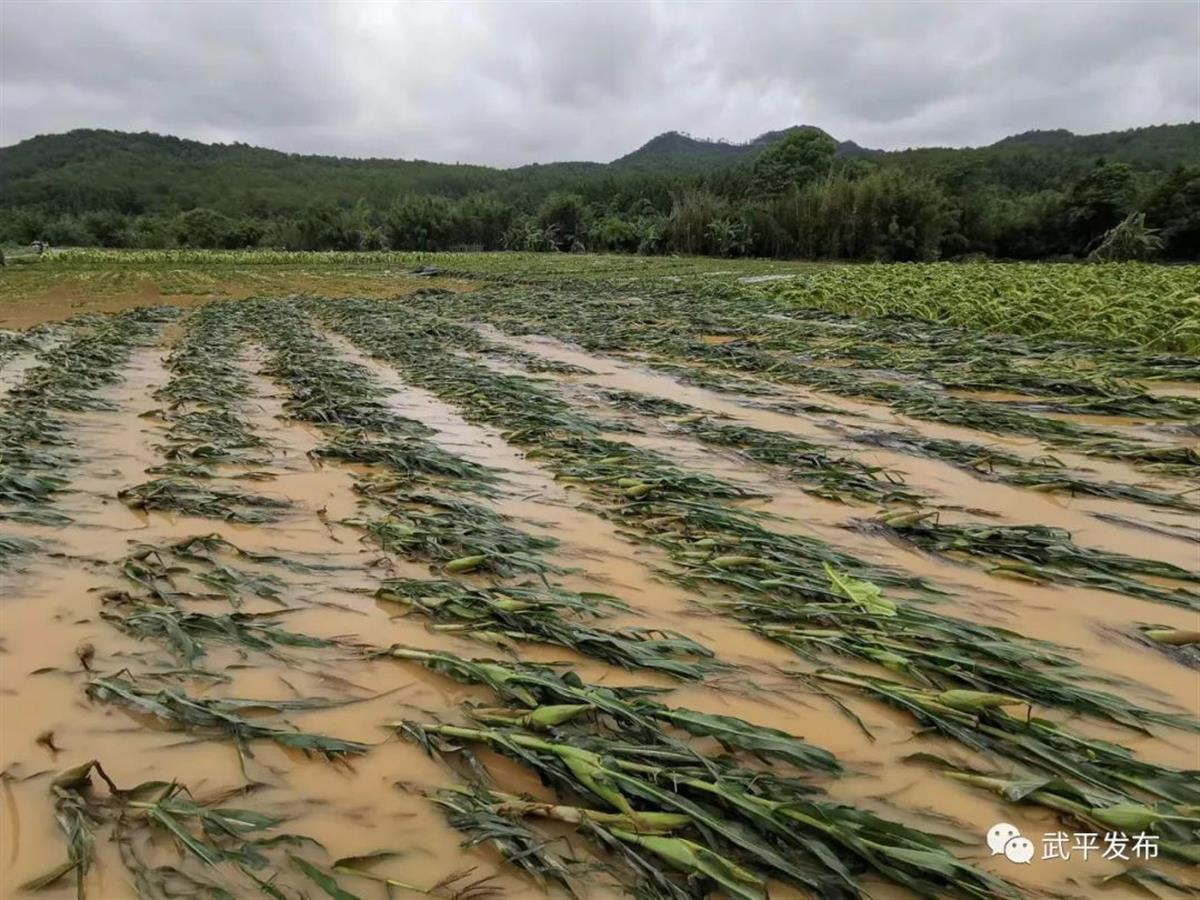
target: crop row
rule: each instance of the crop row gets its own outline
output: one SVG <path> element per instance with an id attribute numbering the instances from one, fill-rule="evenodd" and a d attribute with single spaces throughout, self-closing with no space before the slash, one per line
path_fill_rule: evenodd
<path id="1" fill-rule="evenodd" d="M 1189 352 L 1200 352 L 1200 271 L 1195 267 L 1168 267 L 1138 264 L 1069 265 L 994 265 L 909 264 L 903 265 L 830 267 L 795 280 L 778 283 L 773 289 L 786 304 L 873 316 L 909 316 L 983 332 L 997 332 L 1075 340 L 1082 339 Z"/>
<path id="2" fill-rule="evenodd" d="M 1140 727 L 1139 722 L 1159 721 L 1195 731 L 1193 720 L 1140 708 L 1126 700 L 1085 685 L 1086 674 L 1053 647 L 941 614 L 925 603 L 888 600 L 871 581 L 913 584 L 910 580 L 871 570 L 815 542 L 769 530 L 724 500 L 737 492 L 694 480 L 635 447 L 576 433 L 563 426 L 573 417 L 534 380 L 496 373 L 446 351 L 472 342 L 471 332 L 408 304 L 402 310 L 367 304 L 327 303 L 322 308 L 328 321 L 373 355 L 398 367 L 408 379 L 456 405 L 470 419 L 505 428 L 508 440 L 526 447 L 561 479 L 584 490 L 637 538 L 667 548 L 678 564 L 674 577 L 703 591 L 716 611 L 731 614 L 823 667 L 805 679 L 814 684 L 837 685 L 907 710 L 919 724 L 967 746 L 1083 786 L 1098 803 L 1091 810 L 1139 808 L 1147 822 L 1171 833 L 1170 851 L 1188 858 L 1189 831 L 1169 824 L 1176 803 L 1195 802 L 1192 774 L 1155 765 L 1114 744 L 1095 741 L 1028 713 L 1016 717 L 1004 709 L 1014 704 L 1066 708 Z M 832 663 L 843 655 L 878 665 L 884 674 L 867 677 L 837 669 Z M 723 600 L 711 595 L 722 588 Z"/>
<path id="3" fill-rule="evenodd" d="M 78 459 L 72 448 L 70 413 L 108 409 L 111 405 L 100 396 L 103 389 L 121 380 L 121 371 L 136 348 L 157 332 L 162 323 L 174 317 L 175 310 L 142 308 L 108 317 L 81 317 L 70 323 L 68 339 L 38 353 L 36 364 L 25 372 L 22 381 L 11 389 L 0 404 L 0 504 L 0 519 L 46 524 L 69 521 L 63 513 L 41 508 L 56 494 L 69 486 L 64 472 Z"/>
<path id="4" fill-rule="evenodd" d="M 805 361 L 811 328 L 821 320 L 806 316 L 795 322 L 780 305 L 717 286 L 668 289 L 639 284 L 639 297 L 628 298 L 613 289 L 544 288 L 485 291 L 443 297 L 441 308 L 463 319 L 480 318 L 516 333 L 542 333 L 577 342 L 590 350 L 656 356 L 661 360 L 746 375 L 777 383 L 804 385 L 830 394 L 879 402 L 913 418 L 997 433 L 1027 436 L 1082 453 L 1134 462 L 1150 471 L 1193 477 L 1200 465 L 1196 452 L 1188 447 L 1156 444 L 1108 430 L 1038 414 L 1017 405 L 948 394 L 945 385 L 928 379 L 939 371 L 935 360 L 914 359 L 915 377 L 841 365 L 818 365 Z M 1022 389 L 1054 396 L 1068 390 L 1077 411 L 1093 409 L 1139 415 L 1154 411 L 1177 417 L 1194 417 L 1195 401 L 1190 397 L 1153 396 L 1125 383 L 1080 377 L 1091 352 L 1103 363 L 1103 349 L 1086 346 L 1071 349 L 1071 378 L 1061 371 L 1039 377 L 1021 361 L 1027 354 L 1044 362 L 1065 348 L 1031 348 L 1018 341 L 1007 346 L 986 336 L 955 332 L 946 336 L 939 351 L 950 363 L 967 354 L 978 367 L 968 370 L 971 387 L 1013 387 L 1005 377 L 989 382 L 982 372 L 1020 372 Z M 860 344 L 866 327 L 877 337 L 903 343 L 920 330 L 887 320 L 846 320 L 826 323 Z M 1142 352 L 1140 362 L 1167 377 L 1184 378 L 1195 371 L 1194 358 L 1162 357 Z M 1132 364 L 1123 351 L 1118 355 L 1124 368 Z M 710 334 L 722 337 L 718 343 L 707 339 Z"/>
<path id="5" fill-rule="evenodd" d="M 285 583 L 263 567 L 305 568 L 302 563 L 244 551 L 210 536 L 137 548 L 118 564 L 135 590 L 107 594 L 104 618 L 122 631 L 160 644 L 180 668 L 89 675 L 87 690 L 98 701 L 122 705 L 202 736 L 226 738 L 248 757 L 255 741 L 268 741 L 334 759 L 373 751 L 366 744 L 290 728 L 285 715 L 346 701 L 237 699 L 186 691 L 186 681 L 222 678 L 204 667 L 210 645 L 223 644 L 289 661 L 293 653 L 346 652 L 403 660 L 493 691 L 501 706 L 469 709 L 470 725 L 396 722 L 396 730 L 440 755 L 449 745 L 486 744 L 539 772 L 564 793 L 601 807 L 533 804 L 479 784 L 430 797 L 450 809 L 453 823 L 514 852 L 517 864 L 568 883 L 585 871 L 585 863 L 551 851 L 525 822 L 546 817 L 571 823 L 601 851 L 612 875 L 632 890 L 682 898 L 691 894 L 674 872 L 748 900 L 765 897 L 765 871 L 822 894 L 856 897 L 858 874 L 869 869 L 925 895 L 955 888 L 967 896 L 1011 896 L 1007 885 L 956 860 L 926 834 L 826 799 L 809 778 L 836 775 L 841 768 L 831 754 L 779 731 L 661 703 L 654 688 L 604 688 L 554 668 L 474 660 L 402 647 L 354 647 L 289 631 L 279 624 L 280 613 L 247 615 L 237 611 L 245 595 L 279 598 Z M 493 491 L 495 475 L 439 451 L 423 427 L 386 409 L 365 370 L 343 361 L 285 305 L 255 304 L 240 311 L 270 352 L 267 371 L 289 390 L 288 413 L 322 425 L 331 438 L 318 455 L 372 464 L 379 474 L 362 476 L 359 487 L 403 539 L 384 546 L 406 556 L 436 560 L 447 577 L 437 580 L 390 580 L 380 593 L 440 622 L 450 620 L 486 635 L 564 644 L 586 655 L 690 678 L 698 673 L 662 664 L 680 653 L 695 656 L 700 674 L 708 652 L 679 635 L 605 632 L 586 623 L 620 601 L 570 593 L 549 582 L 482 586 L 469 573 L 491 572 L 496 578 L 553 574 L 558 567 L 538 559 L 553 544 L 534 540 L 455 494 Z M 33 886 L 44 886 L 74 872 L 82 892 L 98 826 L 112 823 L 120 837 L 123 862 L 143 894 L 160 897 L 180 888 L 229 894 L 212 867 L 224 865 L 273 898 L 285 896 L 266 870 L 278 864 L 278 848 L 313 843 L 299 836 L 277 833 L 282 816 L 194 801 L 181 785 L 153 782 L 122 790 L 95 761 L 59 774 L 53 785 L 57 816 L 68 838 L 68 859 Z M 796 766 L 809 777 L 789 776 L 699 751 L 680 734 L 716 738 L 725 748 Z M 192 867 L 163 870 L 141 854 L 154 832 L 172 835 Z M 328 871 L 295 852 L 287 852 L 292 868 L 333 896 L 353 898 Z M 190 348 L 207 336 L 220 343 L 221 329 L 201 319 L 173 360 L 177 374 L 186 371 Z M 414 508 L 437 506 L 458 523 L 456 533 L 412 518 Z M 190 607 L 191 600 L 211 600 L 217 588 L 235 610 L 216 614 Z M 107 783 L 111 793 L 102 799 L 89 789 L 95 777 Z M 483 896 L 487 888 L 475 882 L 456 896 Z M 451 548 L 483 551 L 447 560 Z M 153 664 L 153 650 L 133 655 Z M 446 884 L 427 890 L 448 897 Z"/>

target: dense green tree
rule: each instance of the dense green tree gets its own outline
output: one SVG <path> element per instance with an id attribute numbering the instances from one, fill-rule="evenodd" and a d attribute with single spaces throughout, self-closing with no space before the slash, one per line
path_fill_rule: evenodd
<path id="1" fill-rule="evenodd" d="M 95 244 L 104 247 L 120 247 L 129 245 L 128 236 L 126 229 L 128 224 L 126 217 L 114 209 L 102 209 L 86 213 L 82 218 L 82 225 L 92 237 Z"/>
<path id="2" fill-rule="evenodd" d="M 815 129 L 802 129 L 791 133 L 762 152 L 753 163 L 754 188 L 758 194 L 765 196 L 776 196 L 807 185 L 830 172 L 837 144 L 825 133 Z"/>
<path id="3" fill-rule="evenodd" d="M 198 208 L 182 213 L 178 218 L 177 240 L 182 246 L 198 248 L 215 248 L 223 246 L 225 236 L 231 225 L 230 218 L 212 209 Z"/>
<path id="4" fill-rule="evenodd" d="M 1163 242 L 1163 254 L 1169 259 L 1200 259 L 1200 166 L 1178 166 L 1166 177 L 1151 194 L 1146 205 L 1146 224 L 1157 229 Z"/>
<path id="5" fill-rule="evenodd" d="M 495 197 L 483 195 L 474 195 L 466 198 L 460 202 L 456 211 L 457 226 L 456 231 L 456 243 L 482 250 L 497 250 L 505 248 L 504 237 L 514 217 L 514 208 Z"/>
<path id="6" fill-rule="evenodd" d="M 989 233 L 992 239 L 992 252 L 997 258 L 1032 260 L 1058 257 L 1068 253 L 1070 244 L 1062 226 L 1066 197 L 1058 191 L 1042 191 L 1032 194 L 1000 198 L 993 203 L 989 212 Z"/>
<path id="7" fill-rule="evenodd" d="M 1135 199 L 1136 185 L 1132 168 L 1126 164 L 1100 162 L 1074 185 L 1067 199 L 1065 210 L 1065 224 L 1073 241 L 1073 250 L 1082 253 L 1087 252 L 1110 230 L 1126 218 L 1132 210 Z"/>
<path id="8" fill-rule="evenodd" d="M 446 249 L 450 243 L 454 227 L 454 212 L 452 204 L 444 198 L 435 196 L 409 196 L 394 203 L 386 215 L 383 228 L 391 248 L 402 250 L 435 250 Z"/>
<path id="9" fill-rule="evenodd" d="M 52 246 L 61 247 L 85 246 L 97 243 L 97 239 L 78 216 L 68 215 L 63 215 L 45 224 L 39 231 L 45 240 L 49 241 Z M 164 226 L 170 243 L 175 243 L 174 230 L 169 224 Z M 164 245 L 169 245 L 165 238 Z"/>
<path id="10" fill-rule="evenodd" d="M 637 252 L 640 242 L 640 237 L 635 223 L 619 216 L 610 214 L 601 219 L 594 220 L 587 232 L 587 245 L 590 250 L 612 252 Z"/>
<path id="11" fill-rule="evenodd" d="M 587 208 L 583 198 L 577 194 L 555 193 L 546 198 L 538 209 L 537 218 L 538 225 L 543 231 L 547 241 L 555 250 L 566 251 L 583 248 L 586 228 Z"/>

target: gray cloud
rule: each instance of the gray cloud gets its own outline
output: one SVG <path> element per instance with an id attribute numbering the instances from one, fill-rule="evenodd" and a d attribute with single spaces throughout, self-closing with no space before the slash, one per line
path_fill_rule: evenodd
<path id="1" fill-rule="evenodd" d="M 709 2 L 374 2 L 89 0 L 82 2 L 3 0 L 0 4 L 0 146 L 42 133 L 85 127 L 148 130 L 211 141 L 241 141 L 297 152 L 414 158 L 507 165 L 568 159 L 611 160 L 666 129 L 740 140 L 792 124 L 817 124 L 838 137 L 877 147 L 982 144 L 1026 129 L 1065 127 L 1081 133 L 1200 119 L 1200 2 L 1120 2 Z"/>

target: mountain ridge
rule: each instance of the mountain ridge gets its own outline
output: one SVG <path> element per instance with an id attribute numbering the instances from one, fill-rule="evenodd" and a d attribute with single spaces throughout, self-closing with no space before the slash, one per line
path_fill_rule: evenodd
<path id="1" fill-rule="evenodd" d="M 76 215 L 104 209 L 121 215 L 172 214 L 196 208 L 211 208 L 229 216 L 257 219 L 299 215 L 314 205 L 347 209 L 362 200 L 380 210 L 405 197 L 434 197 L 456 202 L 477 196 L 529 210 L 554 192 L 584 196 L 586 203 L 630 208 L 648 203 L 661 212 L 669 208 L 673 197 L 702 181 L 722 195 L 745 197 L 754 181 L 750 166 L 758 153 L 794 130 L 821 130 L 807 124 L 763 133 L 743 144 L 694 138 L 681 132 L 665 132 L 612 162 L 559 162 L 504 169 L 472 164 L 381 158 L 351 158 L 293 153 L 241 143 L 213 144 L 173 136 L 87 128 L 31 138 L 0 150 L 0 211 L 35 210 L 37 215 Z M 1035 131 L 1010 136 L 986 148 L 918 148 L 896 151 L 874 150 L 834 138 L 837 155 L 849 166 L 901 170 L 914 177 L 939 181 L 946 189 L 964 195 L 988 185 L 1013 195 L 1066 190 L 1100 160 L 1128 163 L 1136 172 L 1164 172 L 1181 164 L 1200 164 L 1200 122 L 1080 136 L 1063 130 Z M 17 233 L 37 231 L 32 224 Z"/>
<path id="2" fill-rule="evenodd" d="M 97 128 L 83 128 L 37 135 L 0 148 L 0 156 L 10 156 L 36 145 L 40 149 L 62 140 L 83 136 L 171 144 L 198 163 L 223 150 L 269 154 L 285 159 L 312 162 L 323 161 L 369 165 L 407 163 L 506 172 L 567 167 L 581 172 L 606 168 L 639 168 L 667 158 L 687 157 L 705 165 L 744 161 L 794 131 L 818 131 L 834 140 L 839 157 L 869 156 L 875 157 L 926 152 L 965 152 L 995 149 L 1064 149 L 1087 153 L 1100 152 L 1164 133 L 1200 129 L 1198 122 L 1142 126 L 1118 131 L 1078 134 L 1066 129 L 1034 129 L 1002 138 L 990 144 L 955 146 L 935 145 L 889 150 L 864 147 L 852 140 L 840 140 L 817 126 L 802 124 L 765 132 L 745 142 L 695 137 L 683 130 L 670 130 L 656 135 L 637 148 L 608 162 L 569 160 L 504 167 L 413 158 L 376 156 L 348 157 L 317 153 L 299 153 L 241 142 L 211 142 L 148 131 L 136 132 Z"/>

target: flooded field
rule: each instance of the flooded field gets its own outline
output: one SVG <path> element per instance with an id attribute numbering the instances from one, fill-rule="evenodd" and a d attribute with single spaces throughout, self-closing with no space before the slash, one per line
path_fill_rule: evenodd
<path id="1" fill-rule="evenodd" d="M 560 261 L 526 272 L 460 256 L 453 271 L 425 273 L 211 275 L 171 271 L 175 291 L 139 270 L 115 272 L 107 294 L 76 272 L 38 286 L 29 304 L 5 287 L 0 352 L 0 897 L 548 897 L 1180 897 L 1196 892 L 1200 834 L 1200 359 L 1183 349 L 974 332 L 907 317 L 874 317 L 801 304 L 770 267 Z"/>

